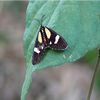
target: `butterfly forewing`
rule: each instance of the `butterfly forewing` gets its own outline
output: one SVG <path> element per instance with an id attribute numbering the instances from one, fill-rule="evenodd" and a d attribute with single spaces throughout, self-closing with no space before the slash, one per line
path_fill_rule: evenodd
<path id="1" fill-rule="evenodd" d="M 42 55 L 43 55 L 45 50 L 45 46 L 43 42 L 43 37 L 40 31 L 39 31 L 38 35 L 36 39 L 35 44 L 33 51 L 32 62 L 33 65 L 37 64 L 41 59 Z"/>
<path id="2" fill-rule="evenodd" d="M 48 39 L 47 46 L 48 46 L 53 49 L 62 50 L 66 49 L 68 46 L 67 42 L 58 34 L 54 31 L 49 28 L 45 27 L 45 32 Z M 49 34 L 49 35 L 48 36 L 48 34 Z"/>

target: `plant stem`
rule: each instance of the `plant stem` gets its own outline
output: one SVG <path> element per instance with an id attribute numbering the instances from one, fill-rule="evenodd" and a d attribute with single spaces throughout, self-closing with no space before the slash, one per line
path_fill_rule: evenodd
<path id="1" fill-rule="evenodd" d="M 90 100 L 91 95 L 94 83 L 96 76 L 99 65 L 100 55 L 100 46 L 98 50 L 99 52 L 96 65 L 95 68 L 93 76 L 89 90 L 87 98 L 87 100 Z"/>

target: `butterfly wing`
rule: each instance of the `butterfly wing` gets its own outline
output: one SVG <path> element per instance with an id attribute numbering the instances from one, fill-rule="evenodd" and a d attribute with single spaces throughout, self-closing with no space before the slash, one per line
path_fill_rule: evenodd
<path id="1" fill-rule="evenodd" d="M 47 46 L 53 49 L 59 50 L 63 50 L 67 48 L 68 46 L 67 42 L 58 34 L 54 31 L 49 28 L 45 27 L 45 33 L 47 37 L 48 42 L 47 40 Z"/>
<path id="2" fill-rule="evenodd" d="M 41 59 L 43 54 L 44 54 L 45 48 L 45 46 L 43 42 L 43 37 L 40 31 L 39 32 L 35 42 L 35 45 L 33 50 L 32 63 L 34 65 L 40 62 Z"/>

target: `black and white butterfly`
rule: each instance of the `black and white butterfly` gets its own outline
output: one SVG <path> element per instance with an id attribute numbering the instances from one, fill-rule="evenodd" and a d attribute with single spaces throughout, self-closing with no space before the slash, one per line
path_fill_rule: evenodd
<path id="1" fill-rule="evenodd" d="M 33 51 L 32 62 L 33 65 L 35 65 L 40 62 L 41 59 L 43 55 L 46 48 L 50 48 L 58 50 L 65 50 L 68 46 L 67 42 L 58 34 L 54 31 L 47 27 L 42 25 L 42 21 L 44 16 L 44 14 L 41 19 L 41 24 L 39 20 L 35 19 L 36 20 L 38 21 L 41 26 L 40 27 L 39 32 L 36 39 L 35 44 Z"/>

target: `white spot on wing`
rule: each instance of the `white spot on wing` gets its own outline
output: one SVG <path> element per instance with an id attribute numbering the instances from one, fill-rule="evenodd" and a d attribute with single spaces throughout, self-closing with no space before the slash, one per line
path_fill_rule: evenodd
<path id="1" fill-rule="evenodd" d="M 41 46 L 41 50 L 42 49 L 45 47 Z"/>
<path id="2" fill-rule="evenodd" d="M 34 50 L 34 52 L 39 53 L 40 53 L 39 49 L 35 47 Z"/>
<path id="3" fill-rule="evenodd" d="M 44 49 L 44 44 L 42 44 L 38 47 L 39 51 L 40 49 Z"/>
<path id="4" fill-rule="evenodd" d="M 49 44 L 51 45 L 52 44 L 51 40 Z"/>
<path id="5" fill-rule="evenodd" d="M 59 40 L 60 36 L 58 34 L 55 38 L 55 40 L 54 44 L 58 44 L 57 43 Z"/>

